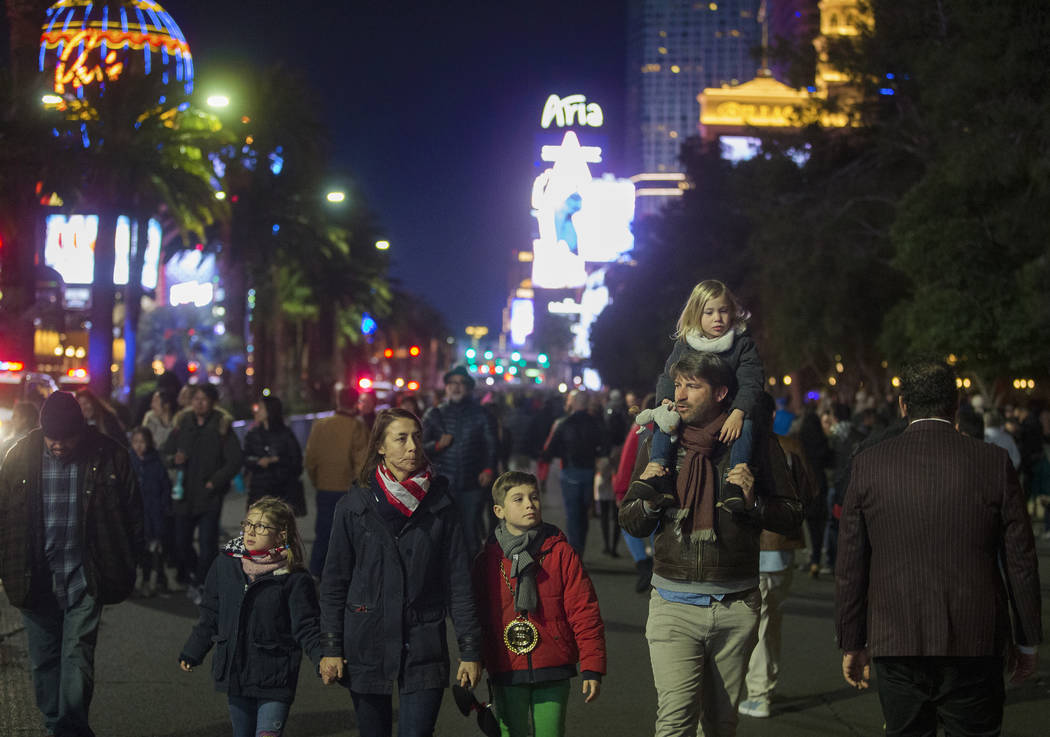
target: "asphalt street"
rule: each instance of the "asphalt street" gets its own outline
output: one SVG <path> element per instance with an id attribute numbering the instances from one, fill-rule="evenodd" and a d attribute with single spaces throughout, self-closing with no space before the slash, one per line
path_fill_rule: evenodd
<path id="1" fill-rule="evenodd" d="M 208 663 L 189 674 L 179 671 L 177 656 L 196 618 L 196 607 L 180 593 L 166 597 L 136 598 L 105 610 L 96 657 L 96 686 L 91 718 L 98 737 L 224 737 L 230 733 L 225 696 L 213 690 Z M 881 712 L 874 690 L 860 694 L 847 686 L 840 676 L 840 655 L 833 642 L 833 582 L 830 576 L 814 580 L 797 571 L 785 609 L 781 682 L 770 719 L 741 718 L 740 737 L 824 735 L 877 737 L 883 733 Z M 609 667 L 598 701 L 584 705 L 575 680 L 566 734 L 636 737 L 652 734 L 656 700 L 644 631 L 648 597 L 634 592 L 635 569 L 621 542 L 618 560 L 604 555 L 598 521 L 592 519 L 585 560 L 597 588 L 606 626 Z M 45 734 L 33 703 L 20 615 L 0 596 L 0 737 L 37 737 Z M 287 737 L 357 736 L 349 692 L 338 686 L 323 686 L 310 667 L 304 667 L 286 732 Z M 1044 654 L 1037 679 L 1008 691 L 1003 734 L 1012 737 L 1046 736 L 1050 701 L 1050 657 Z M 481 735 L 475 721 L 462 717 L 447 694 L 436 731 L 442 737 Z M 1050 595 L 1050 543 L 1039 541 L 1045 625 Z M 243 497 L 228 496 L 223 515 L 224 530 L 233 531 L 243 514 Z M 558 525 L 564 520 L 556 481 L 545 496 L 545 518 Z M 311 515 L 300 521 L 308 545 L 313 541 L 312 502 Z"/>

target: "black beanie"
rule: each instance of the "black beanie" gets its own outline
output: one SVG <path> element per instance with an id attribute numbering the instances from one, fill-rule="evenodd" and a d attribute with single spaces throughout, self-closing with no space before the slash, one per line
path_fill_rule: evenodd
<path id="1" fill-rule="evenodd" d="M 40 413 L 40 424 L 45 437 L 54 440 L 64 440 L 80 434 L 86 429 L 87 425 L 78 402 L 74 395 L 68 392 L 59 391 L 53 393 L 45 400 Z"/>

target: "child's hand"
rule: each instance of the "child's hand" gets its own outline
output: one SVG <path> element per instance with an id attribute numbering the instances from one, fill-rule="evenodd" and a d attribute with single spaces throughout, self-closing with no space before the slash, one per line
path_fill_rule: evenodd
<path id="1" fill-rule="evenodd" d="M 322 657 L 319 666 L 319 671 L 323 684 L 328 685 L 342 678 L 343 674 L 345 659 L 338 657 L 326 656 L 328 657 Z"/>
<path id="2" fill-rule="evenodd" d="M 728 443 L 734 441 L 740 436 L 744 418 L 744 413 L 738 409 L 734 409 L 729 416 L 723 425 L 718 439 L 723 443 Z"/>
<path id="3" fill-rule="evenodd" d="M 481 662 L 475 661 L 464 661 L 460 663 L 457 674 L 457 681 L 460 686 L 474 688 L 479 684 L 482 670 Z"/>
<path id="4" fill-rule="evenodd" d="M 589 703 L 598 698 L 601 687 L 600 681 L 592 679 L 583 680 L 581 690 L 585 697 L 585 703 Z"/>
<path id="5" fill-rule="evenodd" d="M 194 669 L 190 664 L 181 659 L 179 664 L 181 669 L 185 672 L 190 672 Z"/>

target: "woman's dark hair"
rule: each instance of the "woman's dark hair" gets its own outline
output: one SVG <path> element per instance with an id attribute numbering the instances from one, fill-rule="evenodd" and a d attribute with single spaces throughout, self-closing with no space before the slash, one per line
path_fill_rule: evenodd
<path id="1" fill-rule="evenodd" d="M 262 396 L 259 401 L 265 406 L 267 414 L 267 422 L 270 430 L 279 430 L 285 427 L 283 408 L 283 404 L 279 398 L 273 395 Z"/>
<path id="2" fill-rule="evenodd" d="M 130 433 L 130 438 L 133 439 L 135 435 L 139 435 L 143 437 L 147 446 L 147 451 L 155 450 L 156 448 L 154 438 L 152 433 L 146 426 L 136 426 Z"/>
<path id="3" fill-rule="evenodd" d="M 399 408 L 391 408 L 379 412 L 376 416 L 369 442 L 366 459 L 359 477 L 359 483 L 365 487 L 369 486 L 381 459 L 379 449 L 383 442 L 388 427 L 395 421 L 399 419 L 406 419 L 412 421 L 421 433 L 422 427 L 420 419 L 410 412 Z"/>
<path id="4" fill-rule="evenodd" d="M 93 420 L 100 429 L 104 426 L 104 420 L 108 418 L 113 423 L 115 428 L 123 430 L 123 425 L 120 421 L 116 413 L 110 405 L 87 388 L 82 388 L 75 393 L 76 399 L 86 398 L 93 408 L 95 416 Z"/>
<path id="5" fill-rule="evenodd" d="M 176 394 L 166 389 L 157 389 L 155 393 L 162 405 L 168 408 L 169 412 L 173 415 L 178 411 Z"/>

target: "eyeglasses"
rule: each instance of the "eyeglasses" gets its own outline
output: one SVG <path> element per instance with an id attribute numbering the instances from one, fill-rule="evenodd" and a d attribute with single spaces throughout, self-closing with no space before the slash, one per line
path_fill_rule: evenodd
<path id="1" fill-rule="evenodd" d="M 256 534 L 263 534 L 274 533 L 278 531 L 278 528 L 261 523 L 253 523 L 248 520 L 243 520 L 240 524 L 241 530 L 246 533 L 253 532 Z"/>

